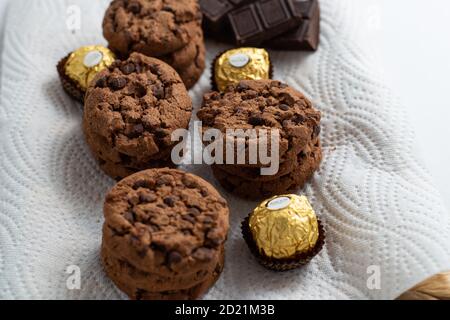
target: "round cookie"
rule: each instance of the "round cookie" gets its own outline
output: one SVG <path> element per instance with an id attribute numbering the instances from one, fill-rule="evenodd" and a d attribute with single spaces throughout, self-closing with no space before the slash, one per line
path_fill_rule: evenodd
<path id="1" fill-rule="evenodd" d="M 126 178 L 117 184 L 107 195 L 104 207 L 105 225 L 104 229 L 103 244 L 116 258 L 127 261 L 139 270 L 157 275 L 171 277 L 180 273 L 192 273 L 207 269 L 213 261 L 217 261 L 220 254 L 221 248 L 226 239 L 229 225 L 229 210 L 226 202 L 210 184 L 199 177 L 179 170 L 166 168 L 142 171 Z"/>
<path id="2" fill-rule="evenodd" d="M 180 49 L 187 45 L 190 40 L 189 34 L 191 28 L 200 27 L 202 15 L 197 0 L 113 0 L 106 12 L 103 22 L 103 33 L 105 38 L 109 43 L 110 49 L 116 52 L 119 56 L 126 57 L 132 52 L 139 52 L 149 56 L 161 56 Z"/>
<path id="3" fill-rule="evenodd" d="M 184 83 L 187 89 L 191 89 L 197 82 L 200 78 L 205 68 L 205 57 L 206 53 L 204 42 L 197 44 L 196 49 L 196 56 L 193 62 L 189 66 L 182 68 L 176 69 Z"/>
<path id="4" fill-rule="evenodd" d="M 202 107 L 197 114 L 198 118 L 203 122 L 203 129 L 215 128 L 225 134 L 227 129 L 262 129 L 271 130 L 278 129 L 280 134 L 279 147 L 279 156 L 280 162 L 295 158 L 298 153 L 306 147 L 308 143 L 319 135 L 321 114 L 314 108 L 309 100 L 301 93 L 287 85 L 275 80 L 244 80 L 235 85 L 229 86 L 223 93 L 211 92 L 204 95 Z M 249 151 L 247 147 L 245 151 L 247 162 Z"/>
<path id="5" fill-rule="evenodd" d="M 261 168 L 242 167 L 238 165 L 213 165 L 223 171 L 231 175 L 240 177 L 247 180 L 256 181 L 272 181 L 295 171 L 296 171 L 301 164 L 303 159 L 313 156 L 313 152 L 315 152 L 320 145 L 320 141 L 318 137 L 311 141 L 304 150 L 301 151 L 294 159 L 290 159 L 286 161 L 279 164 L 279 169 L 277 173 L 273 175 L 261 175 Z"/>
<path id="6" fill-rule="evenodd" d="M 126 281 L 119 275 L 112 272 L 107 260 L 105 260 L 105 255 L 102 254 L 102 260 L 105 271 L 118 288 L 128 295 L 132 300 L 193 300 L 201 297 L 215 284 L 223 270 L 224 264 L 224 251 L 222 250 L 220 254 L 219 259 L 214 269 L 203 282 L 196 284 L 195 286 L 184 289 L 162 291 L 158 292 L 146 290 Z"/>
<path id="7" fill-rule="evenodd" d="M 102 260 L 110 278 L 114 278 L 126 283 L 133 284 L 133 286 L 151 292 L 159 292 L 181 290 L 193 287 L 207 280 L 215 269 L 217 265 L 218 261 L 211 261 L 210 266 L 200 271 L 192 273 L 182 273 L 171 276 L 163 276 L 142 271 L 137 268 L 127 261 L 117 258 L 113 252 L 103 245 L 101 254 L 102 256 Z"/>
<path id="8" fill-rule="evenodd" d="M 189 42 L 186 46 L 176 51 L 163 56 L 157 57 L 170 65 L 175 69 L 182 69 L 187 67 L 192 64 L 195 60 L 198 54 L 198 47 L 201 46 L 205 47 L 203 33 L 201 27 L 189 28 L 190 33 L 189 35 L 191 40 Z"/>
<path id="9" fill-rule="evenodd" d="M 141 169 L 134 167 L 129 167 L 104 161 L 98 158 L 99 166 L 103 171 L 109 176 L 113 178 L 114 180 L 119 181 L 124 178 L 137 172 L 143 170 L 150 168 L 148 167 L 155 168 L 163 168 L 167 167 L 172 168 L 176 168 L 176 166 L 170 159 L 164 160 L 153 160 L 141 166 Z"/>
<path id="10" fill-rule="evenodd" d="M 138 53 L 134 53 L 125 61 L 116 61 L 108 69 L 101 72 L 95 77 L 86 93 L 83 122 L 83 126 L 86 140 L 96 158 L 103 164 L 107 164 L 105 172 L 114 178 L 121 177 L 128 171 L 137 171 L 155 166 L 158 160 L 168 161 L 171 151 L 176 142 L 171 141 L 171 135 L 175 130 L 188 127 L 192 111 L 192 102 L 182 81 L 174 69 L 160 60 L 148 57 Z"/>
<path id="11" fill-rule="evenodd" d="M 85 139 L 92 149 L 99 151 L 93 153 L 101 170 L 109 176 L 118 181 L 134 173 L 150 168 L 163 168 L 168 167 L 173 168 L 177 167 L 170 159 L 172 148 L 170 148 L 161 152 L 156 156 L 154 160 L 151 160 L 144 163 L 138 163 L 131 158 L 121 154 L 119 162 L 110 161 L 108 156 L 114 155 L 114 152 L 108 153 L 106 151 L 110 150 L 109 144 L 105 142 L 103 138 L 93 134 L 93 136 L 97 136 L 97 138 L 93 138 L 90 133 L 85 132 Z"/>
<path id="12" fill-rule="evenodd" d="M 274 195 L 283 194 L 302 188 L 308 180 L 310 180 L 314 173 L 319 168 L 322 158 L 322 151 L 319 143 L 313 149 L 309 156 L 299 156 L 299 165 L 294 171 L 275 180 L 267 181 L 254 181 L 245 179 L 228 173 L 220 169 L 216 166 L 212 166 L 213 174 L 224 188 L 229 191 L 244 198 L 255 200 L 263 198 L 267 198 Z"/>

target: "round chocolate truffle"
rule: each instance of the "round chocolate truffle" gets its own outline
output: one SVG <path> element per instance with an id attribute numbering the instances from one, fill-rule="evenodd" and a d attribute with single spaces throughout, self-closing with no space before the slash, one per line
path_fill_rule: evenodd
<path id="1" fill-rule="evenodd" d="M 113 52 L 103 46 L 94 45 L 90 46 L 84 46 L 72 52 L 59 62 L 57 68 L 64 90 L 72 97 L 81 102 L 85 101 L 84 100 L 85 93 L 92 79 L 101 71 L 109 67 L 114 62 L 116 58 Z"/>
<path id="2" fill-rule="evenodd" d="M 324 243 L 324 233 L 323 228 L 307 198 L 304 196 L 289 194 L 274 197 L 264 201 L 249 215 L 242 225 L 244 237 L 252 252 L 265 267 L 280 271 L 294 269 L 310 261 L 321 249 Z"/>

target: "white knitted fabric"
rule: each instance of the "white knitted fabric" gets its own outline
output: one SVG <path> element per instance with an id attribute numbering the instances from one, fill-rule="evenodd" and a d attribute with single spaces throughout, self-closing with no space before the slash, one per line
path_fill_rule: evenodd
<path id="1" fill-rule="evenodd" d="M 429 178 L 417 158 L 414 136 L 405 120 L 405 113 L 376 74 L 377 68 L 365 54 L 366 44 L 357 37 L 357 0 L 322 0 L 322 32 L 320 49 L 314 53 L 292 52 L 273 52 L 275 77 L 305 92 L 323 113 L 322 141 L 324 146 L 324 160 L 320 170 L 302 192 L 308 196 L 326 227 L 327 235 L 325 248 L 310 264 L 302 269 L 281 273 L 271 272 L 260 266 L 249 252 L 240 234 L 240 222 L 256 204 L 233 197 L 221 189 L 207 166 L 186 166 L 185 169 L 200 175 L 215 185 L 229 201 L 231 208 L 231 227 L 226 249 L 226 267 L 220 279 L 205 298 L 212 299 L 336 299 L 340 298 L 391 299 L 428 276 L 450 268 L 450 218 Z M 59 59 L 79 46 L 105 43 L 101 30 L 101 23 L 108 1 L 77 0 L 65 1 L 43 0 L 14 0 L 7 15 L 2 64 L 0 124 L 0 298 L 115 299 L 124 297 L 104 275 L 99 260 L 102 221 L 102 204 L 105 194 L 114 182 L 102 173 L 89 153 L 81 131 L 82 108 L 62 91 L 55 67 Z M 66 26 L 67 7 L 73 3 L 81 9 L 81 30 L 71 33 Z M 209 89 L 210 72 L 206 70 L 201 80 L 191 92 L 196 109 L 200 106 L 202 93 Z M 69 290 L 66 285 L 68 265 L 80 266 L 81 286 L 79 290 Z M 207 42 L 207 63 L 226 46 Z M 371 271 L 381 271 L 380 288 L 370 279 Z"/>

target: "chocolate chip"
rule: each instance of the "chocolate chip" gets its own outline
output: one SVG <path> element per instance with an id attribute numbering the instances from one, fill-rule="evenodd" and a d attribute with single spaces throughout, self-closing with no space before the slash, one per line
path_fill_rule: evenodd
<path id="1" fill-rule="evenodd" d="M 183 215 L 182 218 L 183 219 L 193 224 L 197 223 L 196 222 L 196 218 L 193 216 L 189 214 L 187 215 Z"/>
<path id="2" fill-rule="evenodd" d="M 295 124 L 300 124 L 304 122 L 305 120 L 304 116 L 297 114 L 298 115 L 294 115 L 296 116 L 292 119 Z"/>
<path id="3" fill-rule="evenodd" d="M 135 87 L 135 95 L 137 98 L 141 98 L 147 95 L 147 89 L 141 84 L 136 84 Z"/>
<path id="4" fill-rule="evenodd" d="M 305 159 L 307 156 L 307 154 L 303 151 L 301 151 L 299 155 L 302 159 Z"/>
<path id="5" fill-rule="evenodd" d="M 181 229 L 181 231 L 183 234 L 184 235 L 190 236 L 190 235 L 192 236 L 193 235 L 193 231 L 190 229 Z"/>
<path id="6" fill-rule="evenodd" d="M 96 83 L 96 87 L 105 88 L 107 85 L 107 77 L 105 76 L 103 76 L 99 78 Z"/>
<path id="7" fill-rule="evenodd" d="M 209 216 L 205 216 L 203 219 L 203 224 L 208 225 L 212 225 L 214 222 L 213 218 L 212 218 Z"/>
<path id="8" fill-rule="evenodd" d="M 113 77 L 108 80 L 108 85 L 111 89 L 115 90 L 119 90 L 126 86 L 127 82 L 127 81 L 125 78 L 121 77 Z"/>
<path id="9" fill-rule="evenodd" d="M 137 180 L 133 185 L 133 189 L 135 190 L 139 188 L 150 188 L 150 183 L 148 181 L 144 180 L 140 179 L 142 180 Z"/>
<path id="10" fill-rule="evenodd" d="M 222 242 L 219 238 L 215 237 L 211 238 L 208 238 L 205 243 L 205 245 L 209 247 L 214 248 L 218 247 Z"/>
<path id="11" fill-rule="evenodd" d="M 201 194 L 203 197 L 207 197 L 209 194 L 207 190 L 205 189 L 201 189 Z"/>
<path id="12" fill-rule="evenodd" d="M 170 126 L 165 121 L 161 121 L 160 126 L 163 128 L 169 128 Z"/>
<path id="13" fill-rule="evenodd" d="M 142 124 L 140 123 L 133 126 L 133 133 L 136 134 L 140 135 L 141 134 L 144 132 L 144 128 Z"/>
<path id="14" fill-rule="evenodd" d="M 171 251 L 167 256 L 167 263 L 170 265 L 175 264 L 181 262 L 182 258 L 182 256 L 179 252 L 175 251 Z"/>
<path id="15" fill-rule="evenodd" d="M 134 72 L 135 70 L 135 65 L 131 63 L 129 63 L 125 64 L 125 65 L 121 67 L 121 71 L 126 75 L 128 75 Z"/>
<path id="16" fill-rule="evenodd" d="M 155 98 L 159 99 L 163 99 L 165 95 L 164 92 L 164 87 L 161 85 L 157 85 L 152 87 L 152 92 L 155 97 Z"/>
<path id="17" fill-rule="evenodd" d="M 279 108 L 284 111 L 287 111 L 291 108 L 286 104 L 281 104 L 280 103 Z"/>
<path id="18" fill-rule="evenodd" d="M 283 83 L 279 83 L 279 87 L 282 88 L 286 88 L 289 86 L 287 84 Z"/>
<path id="19" fill-rule="evenodd" d="M 171 197 L 167 197 L 164 199 L 164 203 L 170 207 L 174 207 L 175 205 L 175 200 Z"/>
<path id="20" fill-rule="evenodd" d="M 236 89 L 240 92 L 245 91 L 243 90 L 248 90 L 249 88 L 250 87 L 246 84 L 241 82 L 237 85 Z"/>
<path id="21" fill-rule="evenodd" d="M 141 9 L 141 7 L 139 3 L 135 2 L 131 2 L 128 6 L 128 10 L 134 14 L 136 14 L 140 13 Z"/>
<path id="22" fill-rule="evenodd" d="M 188 214 L 190 215 L 197 216 L 201 214 L 200 210 L 194 207 L 190 208 L 187 211 Z"/>
<path id="23" fill-rule="evenodd" d="M 257 116 L 252 116 L 248 119 L 248 123 L 254 126 L 260 126 L 264 124 L 264 120 L 261 116 L 255 115 Z"/>

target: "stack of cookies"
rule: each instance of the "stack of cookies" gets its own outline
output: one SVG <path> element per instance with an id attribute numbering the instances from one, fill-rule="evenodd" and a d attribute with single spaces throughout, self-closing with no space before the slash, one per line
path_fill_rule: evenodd
<path id="1" fill-rule="evenodd" d="M 200 77 L 205 67 L 205 47 L 202 28 L 201 29 L 202 15 L 197 0 L 113 0 L 106 12 L 103 23 L 103 30 L 104 36 L 109 43 L 109 47 L 120 59 L 125 59 L 133 52 L 138 52 L 149 56 L 156 57 L 170 64 L 180 75 L 187 88 L 193 87 Z"/>
<path id="2" fill-rule="evenodd" d="M 104 269 L 113 282 L 132 299 L 174 299 L 178 300 L 195 299 L 203 295 L 217 280 L 223 268 L 224 260 L 224 246 L 229 226 L 229 210 L 226 202 L 211 185 L 199 177 L 174 169 L 153 169 L 140 172 L 126 178 L 116 185 L 107 195 L 104 210 L 105 222 L 103 228 L 102 250 L 101 254 Z"/>
<path id="3" fill-rule="evenodd" d="M 310 102 L 303 94 L 283 83 L 272 80 L 244 80 L 235 85 L 228 86 L 223 93 L 213 92 L 205 94 L 202 106 L 197 115 L 203 123 L 203 131 L 212 128 L 222 131 L 224 140 L 230 138 L 227 133 L 227 129 L 251 129 L 278 132 L 279 140 L 278 155 L 270 154 L 274 161 L 278 161 L 279 169 L 275 174 L 267 175 L 261 175 L 261 168 L 269 166 L 259 161 L 251 162 L 249 155 L 256 152 L 250 148 L 252 141 L 247 138 L 245 144 L 245 149 L 237 152 L 246 155 L 243 163 L 235 163 L 216 164 L 212 166 L 214 175 L 226 189 L 243 197 L 253 199 L 266 198 L 274 195 L 287 193 L 302 187 L 319 167 L 322 157 L 322 153 L 319 136 L 321 115 L 319 111 L 315 110 Z M 271 151 L 271 145 L 266 148 Z M 233 155 L 235 162 L 238 158 Z"/>
<path id="4" fill-rule="evenodd" d="M 128 59 L 123 61 L 116 61 L 106 69 L 100 72 L 91 82 L 86 92 L 83 123 L 85 138 L 100 166 L 108 175 L 118 180 L 135 172 L 149 168 L 171 166 L 171 152 L 176 142 L 172 141 L 171 135 L 175 130 L 188 128 L 192 111 L 192 102 L 184 85 L 177 72 L 163 61 L 137 53 L 132 53 Z"/>

